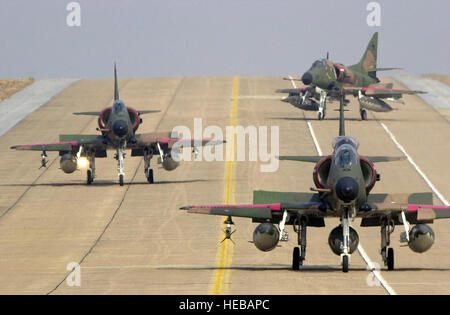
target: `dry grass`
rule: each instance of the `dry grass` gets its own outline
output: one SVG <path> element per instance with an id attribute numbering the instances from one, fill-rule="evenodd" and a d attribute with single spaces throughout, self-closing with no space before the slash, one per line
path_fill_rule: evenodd
<path id="1" fill-rule="evenodd" d="M 450 76 L 442 75 L 431 74 L 426 76 L 429 77 L 433 79 L 438 80 L 450 86 Z"/>
<path id="2" fill-rule="evenodd" d="M 35 80 L 31 79 L 0 79 L 0 101 L 2 101 L 7 98 L 18 92 L 27 86 L 31 84 Z"/>

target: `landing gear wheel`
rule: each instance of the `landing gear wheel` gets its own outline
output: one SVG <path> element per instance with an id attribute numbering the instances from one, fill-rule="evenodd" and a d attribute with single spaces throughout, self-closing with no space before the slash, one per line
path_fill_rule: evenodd
<path id="1" fill-rule="evenodd" d="M 323 120 L 324 118 L 324 113 L 323 113 L 319 111 L 318 114 L 318 120 Z"/>
<path id="2" fill-rule="evenodd" d="M 393 248 L 389 248 L 388 250 L 387 261 L 387 267 L 389 271 L 394 270 L 394 252 Z"/>
<path id="3" fill-rule="evenodd" d="M 300 254 L 300 249 L 299 247 L 295 247 L 293 251 L 293 258 L 292 269 L 295 270 L 299 270 L 299 266 L 301 265 Z"/>
<path id="4" fill-rule="evenodd" d="M 362 121 L 367 120 L 367 113 L 365 109 L 361 109 L 360 113 L 361 115 L 361 119 L 364 120 Z"/>
<path id="5" fill-rule="evenodd" d="M 150 169 L 148 172 L 147 179 L 149 183 L 153 184 L 154 182 L 153 169 Z"/>
<path id="6" fill-rule="evenodd" d="M 347 273 L 349 269 L 349 259 L 348 255 L 344 255 L 342 259 L 342 271 L 345 273 Z"/>
<path id="7" fill-rule="evenodd" d="M 87 170 L 87 185 L 90 185 L 93 181 L 94 180 L 92 175 L 92 171 L 91 170 Z"/>
<path id="8" fill-rule="evenodd" d="M 124 184 L 124 175 L 120 174 L 122 175 L 119 175 L 119 182 L 120 186 L 123 186 Z"/>

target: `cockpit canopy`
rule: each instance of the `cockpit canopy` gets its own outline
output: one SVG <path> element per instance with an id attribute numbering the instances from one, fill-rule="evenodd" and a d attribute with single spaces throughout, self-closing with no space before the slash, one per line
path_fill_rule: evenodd
<path id="1" fill-rule="evenodd" d="M 122 101 L 118 100 L 116 101 L 115 101 L 112 107 L 112 112 L 115 113 L 120 113 L 126 111 L 125 105 Z"/>
<path id="2" fill-rule="evenodd" d="M 348 143 L 344 143 L 339 146 L 335 152 L 335 164 L 338 166 L 348 166 L 355 165 L 358 163 L 357 154 L 356 148 L 352 145 Z"/>
<path id="3" fill-rule="evenodd" d="M 356 150 L 359 148 L 359 142 L 356 138 L 349 136 L 337 136 L 339 137 L 335 137 L 332 142 L 332 146 L 335 151 L 337 150 L 337 148 L 344 144 L 348 144 L 353 146 Z"/>
<path id="4" fill-rule="evenodd" d="M 318 59 L 320 60 L 316 60 L 312 65 L 312 68 L 321 68 L 325 66 L 326 64 L 326 60 L 324 59 Z"/>

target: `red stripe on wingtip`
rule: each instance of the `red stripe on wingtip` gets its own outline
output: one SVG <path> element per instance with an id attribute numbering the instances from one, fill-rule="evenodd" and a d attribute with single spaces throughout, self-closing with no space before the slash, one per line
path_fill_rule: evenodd
<path id="1" fill-rule="evenodd" d="M 414 204 L 408 204 L 408 211 L 416 211 L 420 208 L 425 209 L 450 209 L 450 206 L 432 205 Z"/>

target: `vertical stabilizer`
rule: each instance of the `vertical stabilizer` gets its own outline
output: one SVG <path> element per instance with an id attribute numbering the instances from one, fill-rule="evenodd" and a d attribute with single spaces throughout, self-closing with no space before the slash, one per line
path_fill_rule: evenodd
<path id="1" fill-rule="evenodd" d="M 115 82 L 114 91 L 114 99 L 115 101 L 119 99 L 118 82 L 117 77 L 116 62 L 114 65 L 114 78 Z"/>
<path id="2" fill-rule="evenodd" d="M 378 36 L 378 32 L 375 32 L 368 44 L 366 49 L 359 63 L 355 65 L 353 66 L 355 66 L 361 69 L 361 68 L 367 72 L 372 69 L 375 69 L 377 66 L 377 56 Z"/>
<path id="3" fill-rule="evenodd" d="M 365 52 L 360 62 L 361 66 L 366 70 L 373 69 L 377 67 L 377 56 L 378 36 L 378 32 L 374 33 L 374 34 L 369 42 Z"/>
<path id="4" fill-rule="evenodd" d="M 339 112 L 339 136 L 345 136 L 345 125 L 344 110 L 345 96 L 344 92 L 341 96 Z"/>

